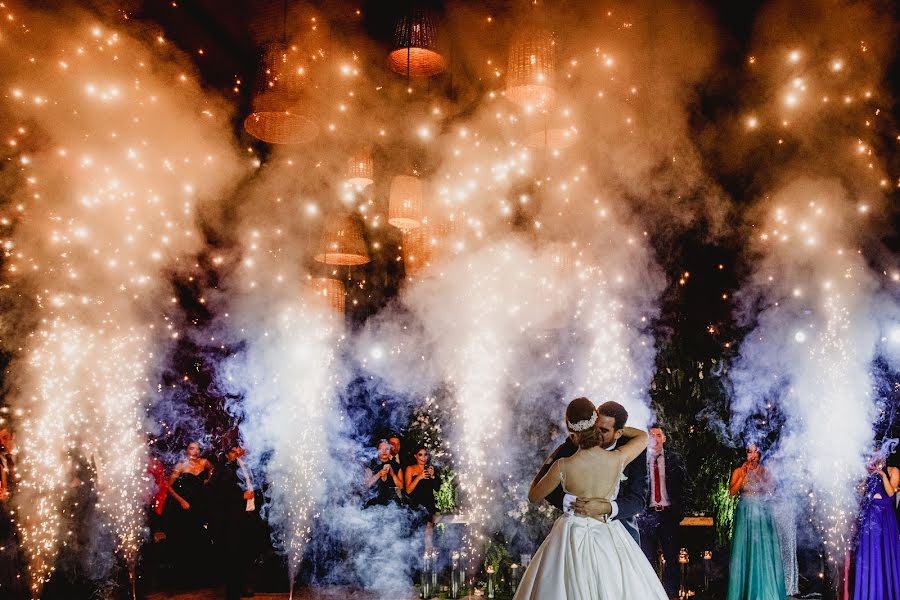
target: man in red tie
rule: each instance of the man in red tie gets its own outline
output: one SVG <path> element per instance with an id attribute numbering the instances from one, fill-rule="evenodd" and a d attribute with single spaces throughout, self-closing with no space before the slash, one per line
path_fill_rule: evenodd
<path id="1" fill-rule="evenodd" d="M 684 491 L 685 474 L 682 460 L 674 450 L 666 446 L 666 436 L 659 424 L 650 428 L 650 438 L 647 452 L 649 487 L 649 500 L 647 509 L 639 519 L 641 546 L 651 564 L 656 566 L 660 549 L 666 561 L 662 579 L 663 586 L 670 598 L 678 597 L 679 587 L 679 572 L 678 553 L 680 548 L 679 531 L 679 524 L 683 517 L 685 500 Z"/>

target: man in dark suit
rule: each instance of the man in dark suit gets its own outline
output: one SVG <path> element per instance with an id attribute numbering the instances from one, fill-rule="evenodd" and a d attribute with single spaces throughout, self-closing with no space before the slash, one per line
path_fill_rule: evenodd
<path id="1" fill-rule="evenodd" d="M 236 446 L 229 449 L 225 456 L 226 463 L 216 469 L 211 483 L 215 495 L 212 524 L 215 542 L 219 550 L 222 569 L 225 579 L 225 600 L 240 600 L 246 584 L 247 572 L 257 550 L 255 536 L 259 510 L 256 486 L 250 466 L 243 460 L 245 452 L 243 448 Z"/>
<path id="2" fill-rule="evenodd" d="M 593 517 L 619 520 L 636 541 L 640 544 L 640 536 L 635 517 L 645 509 L 647 502 L 647 469 L 646 452 L 642 454 L 624 468 L 625 481 L 621 484 L 617 498 L 612 502 L 596 499 L 578 499 L 566 494 L 560 485 L 545 499 L 561 510 Z M 628 416 L 627 411 L 621 404 L 610 401 L 602 404 L 597 409 L 598 417 L 595 427 L 599 435 L 601 447 L 610 450 L 626 440 L 620 439 Z M 540 480 L 556 460 L 571 456 L 578 450 L 577 445 L 568 437 L 547 459 L 535 479 Z"/>
<path id="3" fill-rule="evenodd" d="M 680 573 L 678 558 L 680 546 L 679 525 L 684 516 L 685 502 L 685 473 L 683 463 L 679 455 L 671 448 L 666 446 L 666 435 L 659 425 L 654 425 L 650 430 L 650 438 L 647 453 L 647 467 L 649 490 L 647 509 L 639 519 L 642 549 L 652 565 L 656 565 L 660 549 L 666 562 L 661 582 L 670 598 L 678 596 Z"/>

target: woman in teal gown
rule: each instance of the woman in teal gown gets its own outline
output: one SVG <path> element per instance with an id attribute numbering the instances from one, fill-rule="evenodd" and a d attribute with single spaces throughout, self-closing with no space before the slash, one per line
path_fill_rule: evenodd
<path id="1" fill-rule="evenodd" d="M 730 492 L 732 496 L 740 495 L 735 521 L 730 568 L 727 600 L 785 600 L 786 592 L 782 561 L 776 525 L 768 504 L 768 497 L 773 489 L 768 473 L 760 464 L 760 453 L 756 444 L 749 444 L 747 451 L 747 461 L 733 472 L 730 484 Z"/>

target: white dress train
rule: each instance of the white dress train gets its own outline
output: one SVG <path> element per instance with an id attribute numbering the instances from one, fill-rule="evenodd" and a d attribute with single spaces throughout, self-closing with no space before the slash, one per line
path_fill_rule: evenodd
<path id="1" fill-rule="evenodd" d="M 620 521 L 615 520 L 604 523 L 593 518 L 564 514 L 555 523 L 551 531 L 533 557 L 514 596 L 514 600 L 668 600 L 666 593 L 653 569 L 639 546 Z"/>

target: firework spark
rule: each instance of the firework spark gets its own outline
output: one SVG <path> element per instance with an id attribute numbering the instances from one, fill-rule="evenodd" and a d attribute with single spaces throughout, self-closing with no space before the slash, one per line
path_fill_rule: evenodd
<path id="1" fill-rule="evenodd" d="M 198 245 L 193 219 L 197 202 L 222 190 L 232 156 L 229 142 L 218 133 L 227 114 L 216 103 L 206 104 L 195 82 L 175 62 L 151 68 L 159 59 L 148 45 L 76 13 L 60 20 L 45 14 L 24 12 L 6 20 L 16 24 L 5 33 L 1 43 L 3 80 L 9 84 L 0 107 L 0 123 L 9 140 L 6 159 L 16 166 L 10 199 L 3 206 L 4 279 L 20 298 L 18 307 L 34 324 L 23 340 L 11 335 L 17 357 L 11 371 L 17 388 L 13 403 L 22 408 L 22 483 L 18 506 L 24 544 L 31 564 L 32 588 L 35 596 L 52 574 L 58 547 L 68 541 L 68 517 L 63 510 L 75 461 L 87 461 L 96 467 L 94 481 L 105 530 L 92 532 L 99 539 L 108 532 L 116 550 L 131 567 L 144 534 L 143 505 L 147 493 L 144 475 L 147 461 L 144 415 L 154 387 L 148 380 L 155 367 L 156 349 L 179 334 L 158 307 L 166 291 L 164 268 Z"/>

